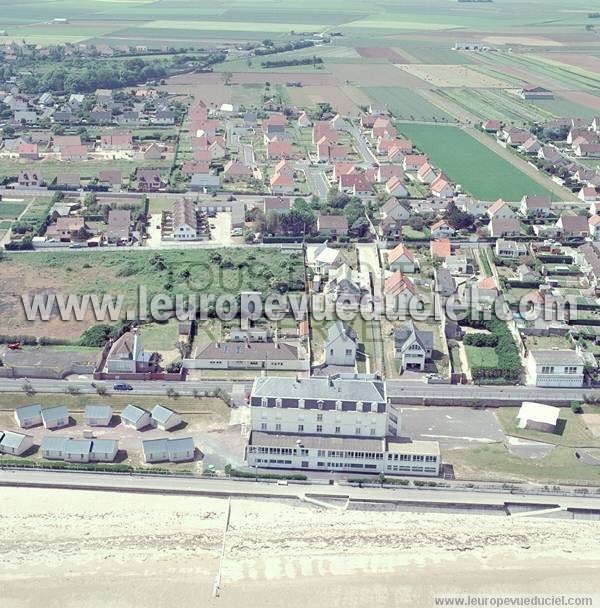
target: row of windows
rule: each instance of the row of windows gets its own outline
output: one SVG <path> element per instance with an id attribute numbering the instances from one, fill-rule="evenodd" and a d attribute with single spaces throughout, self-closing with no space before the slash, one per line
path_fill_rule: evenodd
<path id="1" fill-rule="evenodd" d="M 402 472 L 402 471 L 411 472 L 423 472 L 436 473 L 437 469 L 434 467 L 424 467 L 412 466 L 414 467 L 403 465 L 387 465 L 386 468 L 387 471 Z"/>
<path id="2" fill-rule="evenodd" d="M 565 366 L 562 373 L 567 374 L 577 374 L 578 370 L 577 366 Z M 542 366 L 542 374 L 554 374 L 556 368 L 553 366 Z M 559 373 L 558 371 L 555 373 Z"/>
<path id="3" fill-rule="evenodd" d="M 437 456 L 426 456 L 414 454 L 413 455 L 407 454 L 388 454 L 387 459 L 397 461 L 412 461 L 410 460 L 416 461 L 437 462 Z"/>
<path id="4" fill-rule="evenodd" d="M 378 402 L 365 403 L 359 400 L 356 404 L 356 411 L 370 412 L 378 412 Z M 343 405 L 341 399 L 334 402 L 336 410 L 342 410 Z M 305 399 L 297 399 L 297 405 L 300 409 L 305 407 Z M 325 404 L 325 400 L 317 400 L 317 409 L 323 409 Z M 268 407 L 268 397 L 261 397 L 261 406 Z M 282 398 L 275 398 L 275 407 L 282 407 Z"/>
<path id="5" fill-rule="evenodd" d="M 317 457 L 330 457 L 347 458 L 362 459 L 379 460 L 383 459 L 383 453 L 371 452 L 342 451 L 340 451 L 319 449 L 317 452 Z"/>
<path id="6" fill-rule="evenodd" d="M 282 431 L 282 427 L 281 423 L 276 423 L 274 429 L 276 433 Z M 261 423 L 260 431 L 268 431 L 268 423 Z M 323 433 L 323 425 L 316 425 L 315 430 L 316 433 Z M 305 426 L 301 423 L 297 428 L 297 432 L 305 432 Z M 355 435 L 362 435 L 362 429 L 359 427 L 355 427 Z M 341 426 L 336 426 L 334 430 L 334 434 L 341 434 Z M 371 428 L 369 434 L 372 436 L 376 436 L 378 431 L 374 428 Z"/>
<path id="7" fill-rule="evenodd" d="M 356 417 L 354 422 L 358 427 L 362 424 L 369 424 L 373 425 L 377 424 L 380 419 L 375 417 L 370 417 L 366 419 L 362 417 Z M 342 422 L 343 417 L 347 423 L 351 423 L 351 419 L 348 415 L 344 417 L 340 416 L 335 416 L 335 422 Z M 273 416 L 266 413 L 261 413 L 261 420 L 270 420 Z M 322 414 L 317 414 L 316 419 L 317 422 L 323 422 L 324 420 Z M 301 414 L 297 416 L 298 423 L 305 420 L 305 416 Z M 283 419 L 282 415 L 278 413 L 275 416 L 275 420 L 279 421 Z M 331 415 L 327 421 L 327 422 L 332 423 Z M 312 419 L 312 416 L 307 417 Z"/>

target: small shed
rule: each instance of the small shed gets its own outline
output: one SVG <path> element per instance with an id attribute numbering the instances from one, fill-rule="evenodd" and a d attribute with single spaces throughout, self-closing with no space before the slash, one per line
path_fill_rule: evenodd
<path id="1" fill-rule="evenodd" d="M 86 405 L 84 416 L 86 424 L 90 426 L 109 426 L 112 418 L 112 407 L 108 405 Z"/>
<path id="2" fill-rule="evenodd" d="M 16 408 L 14 414 L 15 420 L 19 427 L 24 428 L 29 428 L 40 425 L 42 424 L 41 405 L 37 404 L 33 404 Z"/>
<path id="3" fill-rule="evenodd" d="M 179 425 L 182 421 L 181 417 L 174 411 L 158 403 L 153 409 L 151 413 L 153 424 L 158 428 L 164 431 L 167 431 Z"/>
<path id="4" fill-rule="evenodd" d="M 63 427 L 69 425 L 69 414 L 66 406 L 56 406 L 44 409 L 41 412 L 42 421 L 46 429 L 54 429 Z"/>
<path id="5" fill-rule="evenodd" d="M 23 433 L 8 430 L 4 432 L 0 431 L 0 453 L 19 456 L 28 451 L 33 445 L 33 437 Z"/>
<path id="6" fill-rule="evenodd" d="M 152 424 L 150 413 L 142 408 L 129 404 L 125 408 L 121 414 L 121 420 L 124 425 L 139 430 Z"/>
<path id="7" fill-rule="evenodd" d="M 90 460 L 100 462 L 113 462 L 118 452 L 118 441 L 111 439 L 93 439 L 92 442 L 90 456 Z"/>
<path id="8" fill-rule="evenodd" d="M 543 404 L 532 402 L 523 402 L 517 416 L 519 428 L 536 430 L 546 432 L 554 432 L 556 427 L 560 410 L 559 408 Z"/>

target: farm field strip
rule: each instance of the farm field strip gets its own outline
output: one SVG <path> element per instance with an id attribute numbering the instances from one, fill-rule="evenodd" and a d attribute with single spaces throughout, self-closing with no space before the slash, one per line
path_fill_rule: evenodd
<path id="1" fill-rule="evenodd" d="M 399 129 L 407 137 L 411 138 L 417 147 L 430 156 L 433 163 L 444 171 L 452 181 L 462 185 L 463 189 L 478 198 L 485 200 L 494 200 L 501 198 L 510 201 L 517 201 L 527 194 L 552 194 L 549 190 L 543 187 L 507 161 L 475 139 L 465 131 L 457 127 L 442 125 L 426 125 L 399 123 Z"/>
<path id="2" fill-rule="evenodd" d="M 361 90 L 378 102 L 387 105 L 389 109 L 396 118 L 405 119 L 429 121 L 450 121 L 454 119 L 446 112 L 428 101 L 415 90 L 404 87 L 385 87 L 363 87 Z"/>

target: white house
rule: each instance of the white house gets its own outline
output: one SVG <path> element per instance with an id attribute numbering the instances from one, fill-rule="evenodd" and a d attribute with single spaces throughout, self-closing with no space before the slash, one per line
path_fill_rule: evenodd
<path id="1" fill-rule="evenodd" d="M 395 198 L 391 197 L 381 208 L 382 214 L 384 218 L 391 217 L 393 220 L 402 222 L 410 220 L 410 211 Z"/>
<path id="2" fill-rule="evenodd" d="M 142 441 L 142 446 L 144 457 L 146 463 L 165 462 L 180 462 L 193 460 L 195 456 L 195 445 L 192 437 L 179 437 L 177 438 L 163 438 L 147 440 Z"/>
<path id="3" fill-rule="evenodd" d="M 15 409 L 14 416 L 16 422 L 20 428 L 29 428 L 40 425 L 42 424 L 41 405 L 37 404 L 33 404 L 31 405 L 22 406 Z"/>
<path id="4" fill-rule="evenodd" d="M 33 445 L 33 437 L 24 433 L 8 430 L 4 431 L 0 431 L 0 453 L 9 455 L 20 456 L 29 450 Z"/>
<path id="5" fill-rule="evenodd" d="M 529 429 L 547 432 L 554 432 L 557 424 L 560 408 L 533 402 L 523 402 L 517 415 L 518 423 L 518 427 L 522 429 Z"/>
<path id="6" fill-rule="evenodd" d="M 595 215 L 588 219 L 589 232 L 593 240 L 600 240 L 600 215 Z"/>
<path id="7" fill-rule="evenodd" d="M 431 360 L 433 349 L 433 332 L 426 330 L 418 330 L 412 320 L 403 327 L 394 329 L 394 357 L 400 361 L 400 371 L 411 370 L 423 371 L 426 363 Z"/>
<path id="8" fill-rule="evenodd" d="M 454 235 L 455 231 L 447 222 L 443 220 L 439 220 L 432 225 L 430 229 L 432 237 L 436 239 L 448 237 Z"/>
<path id="9" fill-rule="evenodd" d="M 54 406 L 54 407 L 43 409 L 41 413 L 43 423 L 46 429 L 51 429 L 60 428 L 69 425 L 69 414 L 65 406 Z"/>
<path id="10" fill-rule="evenodd" d="M 343 321 L 338 321 L 330 326 L 324 346 L 325 356 L 325 362 L 327 365 L 348 366 L 354 366 L 356 361 L 357 342 L 357 335 L 353 328 Z"/>
<path id="11" fill-rule="evenodd" d="M 149 412 L 137 406 L 129 404 L 125 408 L 120 415 L 122 423 L 126 426 L 139 430 L 151 425 L 151 416 Z"/>
<path id="12" fill-rule="evenodd" d="M 93 439 L 92 442 L 90 454 L 90 460 L 96 462 L 113 462 L 118 452 L 118 440 L 108 439 Z"/>
<path id="13" fill-rule="evenodd" d="M 388 262 L 390 270 L 394 272 L 398 270 L 407 273 L 415 273 L 415 258 L 411 251 L 402 243 L 399 243 L 395 248 L 388 252 Z"/>
<path id="14" fill-rule="evenodd" d="M 87 405 L 85 409 L 84 416 L 85 423 L 90 426 L 109 426 L 112 418 L 112 407 L 108 405 Z"/>
<path id="15" fill-rule="evenodd" d="M 584 380 L 584 360 L 575 350 L 561 349 L 555 350 L 531 350 L 528 355 L 526 366 L 528 384 L 543 387 L 582 387 Z"/>
<path id="16" fill-rule="evenodd" d="M 181 424 L 182 420 L 178 413 L 162 405 L 158 404 L 152 409 L 151 416 L 153 424 L 158 428 L 164 431 L 168 431 Z"/>
<path id="17" fill-rule="evenodd" d="M 511 219 L 516 217 L 516 214 L 504 200 L 498 198 L 487 210 L 487 214 L 490 219 Z"/>
<path id="18" fill-rule="evenodd" d="M 314 248 L 307 248 L 307 265 L 313 268 L 317 274 L 327 275 L 330 270 L 339 268 L 342 265 L 348 263 L 343 250 L 329 247 L 327 241 Z"/>

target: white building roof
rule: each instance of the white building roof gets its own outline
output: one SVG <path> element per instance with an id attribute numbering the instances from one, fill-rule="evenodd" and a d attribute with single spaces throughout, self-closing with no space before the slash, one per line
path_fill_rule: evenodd
<path id="1" fill-rule="evenodd" d="M 517 416 L 520 422 L 534 421 L 535 422 L 547 424 L 555 426 L 557 422 L 560 411 L 559 408 L 543 404 L 532 402 L 523 402 Z"/>

